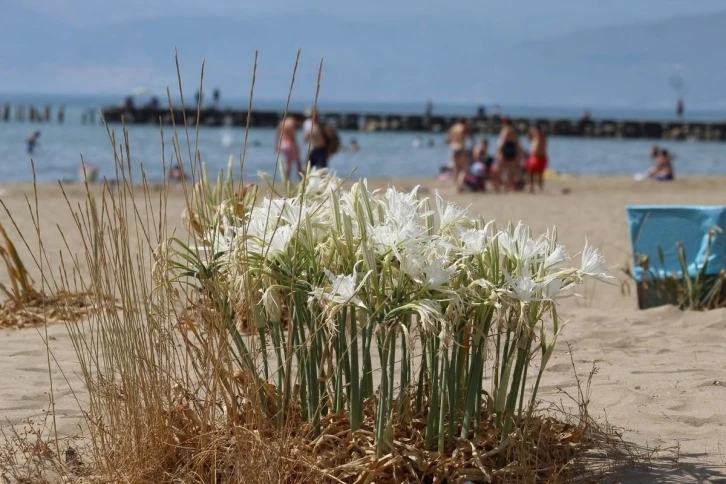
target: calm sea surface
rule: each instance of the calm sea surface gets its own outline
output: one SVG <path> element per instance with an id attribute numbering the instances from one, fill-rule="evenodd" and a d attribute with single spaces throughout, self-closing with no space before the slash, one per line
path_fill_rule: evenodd
<path id="1" fill-rule="evenodd" d="M 102 176 L 115 177 L 112 147 L 105 129 L 100 124 L 84 125 L 80 122 L 82 110 L 108 104 L 108 99 L 67 98 L 66 121 L 61 125 L 56 123 L 38 124 L 12 122 L 0 124 L 0 182 L 32 180 L 31 167 L 24 140 L 32 131 L 41 130 L 40 142 L 32 156 L 39 180 L 44 181 L 68 180 L 76 178 L 81 156 L 100 169 Z M 412 143 L 419 133 L 381 133 L 341 132 L 342 142 L 346 145 L 355 137 L 362 148 L 358 153 L 343 151 L 333 156 L 330 166 L 343 176 L 356 169 L 356 177 L 419 177 L 436 176 L 440 166 L 447 163 L 448 153 L 443 134 L 425 135 L 421 148 L 415 148 Z M 550 138 L 550 169 L 560 172 L 585 175 L 630 175 L 650 168 L 648 153 L 653 141 L 607 140 Z M 726 175 L 726 143 L 681 141 L 658 143 L 674 153 L 676 174 L 711 174 Z M 213 171 L 226 167 L 229 156 L 239 159 L 245 136 L 243 128 L 201 128 L 198 137 L 198 148 L 203 159 Z M 156 181 L 162 177 L 162 158 L 161 135 L 157 126 L 131 126 L 129 132 L 132 162 L 137 165 L 142 162 L 149 178 Z M 270 129 L 250 129 L 245 156 L 245 176 L 255 178 L 258 171 L 273 172 L 275 162 L 274 131 Z M 540 116 L 544 115 L 577 117 L 575 112 L 551 110 L 547 113 L 532 109 L 526 112 L 522 108 L 505 110 L 507 114 Z M 415 112 L 416 106 L 405 107 L 357 106 L 336 106 L 336 107 L 376 112 L 401 110 Z M 173 160 L 172 142 L 173 133 L 169 130 L 164 133 L 167 167 Z M 607 112 L 601 116 L 659 117 L 652 113 Z M 185 162 L 189 160 L 184 133 L 180 130 L 179 135 Z M 435 107 L 435 112 L 448 113 L 462 112 L 459 107 Z M 117 145 L 122 139 L 120 126 L 110 126 L 116 133 Z M 717 119 L 718 113 L 700 113 L 700 118 Z M 46 99 L 27 100 L 39 106 Z M 434 141 L 433 147 L 425 147 L 429 138 Z M 255 107 L 261 109 L 269 106 L 256 102 Z M 192 148 L 194 144 L 194 132 L 190 129 Z M 0 103 L 14 101 L 5 97 Z M 47 100 L 57 106 L 59 101 Z"/>

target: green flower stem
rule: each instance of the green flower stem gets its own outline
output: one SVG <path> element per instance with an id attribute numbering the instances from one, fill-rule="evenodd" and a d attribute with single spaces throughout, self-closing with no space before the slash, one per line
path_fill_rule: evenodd
<path id="1" fill-rule="evenodd" d="M 504 419 L 504 424 L 502 432 L 502 441 L 507 438 L 511 430 L 513 422 L 515 407 L 517 403 L 518 392 L 520 387 L 523 371 L 525 367 L 528 355 L 527 346 L 523 348 L 518 346 L 516 363 L 512 377 L 512 383 L 506 403 Z"/>
<path id="2" fill-rule="evenodd" d="M 361 401 L 372 396 L 373 394 L 373 374 L 370 349 L 373 338 L 373 330 L 372 325 L 368 324 L 364 330 L 363 368 L 363 390 L 361 393 Z"/>
<path id="3" fill-rule="evenodd" d="M 385 340 L 387 335 L 378 336 L 378 346 L 381 363 L 381 380 L 378 393 L 379 397 L 378 408 L 376 423 L 376 457 L 381 458 L 384 454 L 385 447 L 384 442 L 384 434 L 388 418 L 388 398 L 389 374 L 386 370 L 385 364 L 388 360 L 390 350 Z"/>
<path id="4" fill-rule="evenodd" d="M 468 438 L 470 432 L 470 428 L 472 416 L 476 415 L 482 411 L 477 404 L 478 401 L 477 396 L 481 384 L 483 367 L 483 361 L 481 347 L 478 347 L 473 351 L 471 368 L 468 379 L 466 397 L 464 407 L 464 412 L 462 420 L 461 438 Z"/>
<path id="5" fill-rule="evenodd" d="M 429 401 L 429 410 L 427 418 L 427 422 L 425 438 L 425 446 L 426 450 L 434 450 L 434 440 L 435 432 L 438 427 L 438 420 L 439 414 L 438 410 L 441 398 L 439 392 L 440 380 L 438 373 L 438 340 L 435 338 L 428 338 L 428 345 L 427 358 L 429 358 L 428 370 L 430 374 L 431 390 Z"/>
<path id="6" fill-rule="evenodd" d="M 416 391 L 415 410 L 415 415 L 420 415 L 423 409 L 424 393 L 428 380 L 426 380 L 427 370 L 427 363 L 428 359 L 425 353 L 422 359 L 421 357 L 421 368 L 420 366 Z M 426 336 L 422 336 L 421 343 L 422 348 L 424 348 L 424 353 L 428 345 Z"/>
<path id="7" fill-rule="evenodd" d="M 396 327 L 392 326 L 389 330 L 388 340 L 389 350 L 389 356 L 387 364 L 387 371 L 389 372 L 388 383 L 388 394 L 387 398 L 388 412 L 391 413 L 393 409 L 394 394 L 395 374 L 396 340 L 397 340 L 396 333 Z M 387 420 L 389 419 L 387 415 Z"/>
<path id="8" fill-rule="evenodd" d="M 284 417 L 288 404 L 289 394 L 286 393 L 286 386 L 285 384 L 288 379 L 285 378 L 286 372 L 284 366 L 284 362 L 282 354 L 282 332 L 280 323 L 272 323 L 272 333 L 273 345 L 276 357 L 277 367 L 277 391 L 278 403 L 277 424 L 278 428 L 282 427 Z"/>
<path id="9" fill-rule="evenodd" d="M 362 400 L 360 394 L 360 385 L 361 381 L 359 372 L 358 335 L 358 328 L 356 315 L 357 311 L 354 307 L 350 312 L 350 333 L 351 367 L 350 388 L 350 402 L 351 424 L 351 430 L 356 431 L 360 429 L 362 418 Z"/>
<path id="10" fill-rule="evenodd" d="M 333 412 L 337 413 L 341 413 L 343 409 L 343 393 L 344 385 L 343 374 L 345 365 L 344 361 L 347 360 L 346 337 L 345 335 L 346 315 L 345 309 L 337 318 L 337 332 L 334 336 L 336 355 L 334 390 Z"/>
<path id="11" fill-rule="evenodd" d="M 447 376 L 449 372 L 449 365 L 448 350 L 443 350 L 441 357 L 442 361 L 441 366 L 441 372 L 439 376 L 441 382 L 440 401 L 437 432 L 438 440 L 438 451 L 442 456 L 444 452 L 445 437 L 444 428 L 444 424 L 446 412 L 446 400 L 448 387 L 447 386 L 448 380 Z"/>

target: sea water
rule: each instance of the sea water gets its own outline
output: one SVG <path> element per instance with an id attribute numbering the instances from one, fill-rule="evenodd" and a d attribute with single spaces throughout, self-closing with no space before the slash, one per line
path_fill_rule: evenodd
<path id="1" fill-rule="evenodd" d="M 100 176 L 116 178 L 113 148 L 105 128 L 100 124 L 98 114 L 94 124 L 81 124 L 81 115 L 84 110 L 95 109 L 104 104 L 103 99 L 84 98 L 72 99 L 68 98 L 64 124 L 59 124 L 54 120 L 48 123 L 0 122 L 0 182 L 32 180 L 31 157 L 35 165 L 37 178 L 41 181 L 72 180 L 77 178 L 82 157 L 100 170 Z M 372 133 L 345 131 L 340 133 L 344 148 L 354 137 L 362 148 L 357 152 L 342 150 L 330 159 L 330 166 L 342 176 L 355 172 L 355 177 L 435 177 L 441 166 L 447 164 L 449 156 L 444 134 L 393 132 Z M 260 171 L 271 173 L 275 169 L 276 157 L 273 129 L 252 128 L 246 136 L 243 128 L 200 128 L 198 134 L 190 127 L 188 144 L 185 130 L 181 128 L 177 132 L 180 159 L 188 166 L 190 155 L 198 152 L 211 171 L 225 168 L 231 155 L 239 167 L 240 157 L 244 157 L 244 175 L 253 180 Z M 551 137 L 549 145 L 550 169 L 563 173 L 583 175 L 631 175 L 647 170 L 651 165 L 649 153 L 653 140 L 636 140 L 563 138 Z M 142 164 L 150 180 L 161 180 L 165 163 L 167 167 L 177 162 L 172 127 L 166 126 L 162 134 L 158 126 L 136 125 L 127 127 L 132 165 L 137 168 Z M 726 175 L 726 143 L 693 141 L 658 141 L 659 145 L 675 154 L 676 175 Z M 41 131 L 39 142 L 32 155 L 26 152 L 25 138 L 35 130 Z M 115 136 L 116 151 L 125 145 L 120 125 L 109 125 Z M 381 106 L 351 105 L 346 108 L 378 112 L 384 111 Z M 267 106 L 256 103 L 255 109 L 276 108 L 274 102 Z M 414 142 L 418 136 L 424 139 L 418 148 Z M 41 106 L 44 99 L 36 99 L 34 105 Z M 490 146 L 494 146 L 496 138 L 489 136 Z M 534 111 L 532 117 L 544 115 Z M 55 98 L 54 108 L 60 104 Z M 568 115 L 561 112 L 550 115 Z"/>

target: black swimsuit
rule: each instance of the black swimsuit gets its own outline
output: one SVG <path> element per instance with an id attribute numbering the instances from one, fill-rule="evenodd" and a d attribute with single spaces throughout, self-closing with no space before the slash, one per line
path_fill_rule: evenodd
<path id="1" fill-rule="evenodd" d="M 504 160 L 512 160 L 516 159 L 516 144 L 511 141 L 507 141 L 502 145 L 501 149 L 501 153 Z"/>

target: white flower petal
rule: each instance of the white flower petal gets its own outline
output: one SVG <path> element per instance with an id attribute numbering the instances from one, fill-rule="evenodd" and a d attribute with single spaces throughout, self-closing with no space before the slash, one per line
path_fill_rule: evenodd
<path id="1" fill-rule="evenodd" d="M 607 281 L 614 278 L 609 273 L 608 269 L 605 265 L 604 259 L 597 249 L 589 245 L 586 240 L 585 248 L 582 253 L 582 261 L 580 271 L 583 275 L 589 276 L 601 281 Z"/>

